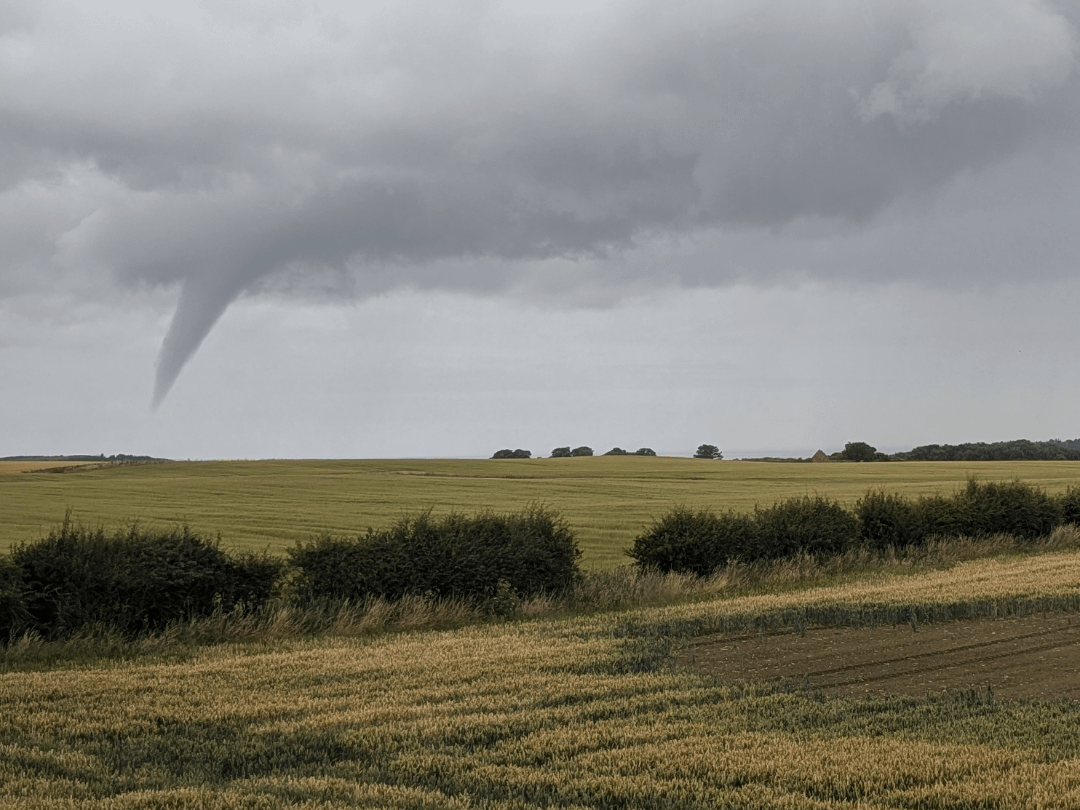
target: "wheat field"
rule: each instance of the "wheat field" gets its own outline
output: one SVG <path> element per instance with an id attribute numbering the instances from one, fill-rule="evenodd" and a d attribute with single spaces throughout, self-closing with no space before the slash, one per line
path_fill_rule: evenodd
<path id="1" fill-rule="evenodd" d="M 79 469 L 57 474 L 41 471 L 56 464 L 35 464 L 32 472 L 21 462 L 0 462 L 0 549 L 43 536 L 71 510 L 76 520 L 111 527 L 134 519 L 152 527 L 188 522 L 196 531 L 212 536 L 220 533 L 225 547 L 279 552 L 318 533 L 353 534 L 389 525 L 404 514 L 430 509 L 436 512 L 517 511 L 531 502 L 541 502 L 561 512 L 578 536 L 586 568 L 610 568 L 627 563 L 624 551 L 643 528 L 677 504 L 745 511 L 789 497 L 820 493 L 850 504 L 874 487 L 910 495 L 953 491 L 970 476 L 988 480 L 1024 479 L 1055 493 L 1080 482 L 1080 462 L 1048 462 L 824 464 L 741 462 L 631 456 L 528 460 L 206 461 Z"/>
<path id="2" fill-rule="evenodd" d="M 683 633 L 710 633 L 732 621 L 834 608 L 850 618 L 852 606 L 929 611 L 936 605 L 1035 605 L 1080 597 L 1080 553 L 1058 552 L 965 562 L 917 576 L 889 575 L 781 594 L 708 599 L 688 605 L 380 636 L 278 640 L 187 649 L 122 661 L 85 662 L 0 674 L 0 805 L 21 810 L 145 808 L 714 808 L 1068 808 L 1080 805 L 1080 704 L 1063 701 L 1000 701 L 981 691 L 858 700 L 806 692 L 796 686 L 743 683 L 671 666 Z"/>

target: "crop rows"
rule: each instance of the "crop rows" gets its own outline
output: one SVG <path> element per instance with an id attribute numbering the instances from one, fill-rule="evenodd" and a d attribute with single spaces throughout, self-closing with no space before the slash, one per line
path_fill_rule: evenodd
<path id="1" fill-rule="evenodd" d="M 969 562 L 944 571 L 775 595 L 752 596 L 570 619 L 498 624 L 364 639 L 328 638 L 206 648 L 164 660 L 149 659 L 0 675 L 0 806 L 15 808 L 328 808 L 361 807 L 458 808 L 601 807 L 640 808 L 757 807 L 1073 807 L 1080 804 L 1080 706 L 1067 702 L 1008 703 L 974 691 L 921 698 L 831 699 L 795 688 L 740 683 L 672 668 L 669 657 L 681 634 L 717 632 L 724 622 L 815 611 L 926 610 L 942 605 L 1036 605 L 1074 598 L 1080 583 L 1080 554 L 1055 553 L 1021 558 Z"/>

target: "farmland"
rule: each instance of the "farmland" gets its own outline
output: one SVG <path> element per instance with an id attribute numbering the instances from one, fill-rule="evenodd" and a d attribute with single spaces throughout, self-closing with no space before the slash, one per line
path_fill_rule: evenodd
<path id="1" fill-rule="evenodd" d="M 542 502 L 562 513 L 578 536 L 586 568 L 611 568 L 627 562 L 623 552 L 642 528 L 676 504 L 748 511 L 791 496 L 820 493 L 850 504 L 872 487 L 912 495 L 952 491 L 970 476 L 988 480 L 1022 479 L 1057 493 L 1080 480 L 1080 462 L 809 464 L 711 461 L 633 456 L 526 460 L 427 460 L 192 462 L 74 469 L 59 474 L 42 471 L 51 464 L 0 463 L 0 551 L 15 542 L 37 539 L 56 525 L 70 508 L 76 520 L 110 527 L 135 519 L 148 526 L 169 526 L 185 522 L 201 534 L 220 534 L 227 548 L 279 551 L 322 532 L 348 534 L 388 525 L 406 513 L 429 509 L 435 513 L 518 510 L 530 502 Z"/>
<path id="2" fill-rule="evenodd" d="M 967 561 L 914 576 L 884 574 L 779 593 L 717 595 L 692 603 L 555 619 L 484 624 L 454 630 L 353 637 L 291 638 L 166 651 L 124 661 L 85 662 L 0 674 L 0 805 L 25 810 L 52 808 L 444 808 L 617 807 L 621 808 L 1074 807 L 1080 802 L 1080 703 L 1073 700 L 1001 700 L 1001 673 L 990 666 L 944 693 L 859 697 L 805 689 L 801 683 L 744 680 L 736 669 L 682 664 L 695 644 L 757 645 L 794 639 L 792 620 L 817 617 L 804 639 L 851 630 L 891 633 L 902 642 L 958 627 L 985 637 L 1031 618 L 1067 628 L 1080 603 L 1080 554 L 1062 551 Z M 939 623 L 929 619 L 965 612 L 997 619 Z M 1061 667 L 1076 672 L 1076 645 L 1066 646 Z M 919 627 L 907 627 L 905 617 L 918 615 Z"/>

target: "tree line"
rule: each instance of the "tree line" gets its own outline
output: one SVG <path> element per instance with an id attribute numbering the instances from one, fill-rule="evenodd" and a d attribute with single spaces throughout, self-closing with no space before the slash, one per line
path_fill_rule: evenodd
<path id="1" fill-rule="evenodd" d="M 853 442 L 845 445 L 845 450 L 838 455 L 842 460 L 857 461 L 1012 461 L 1024 460 L 1080 461 L 1080 439 L 1065 443 L 1059 440 L 1047 441 L 1033 441 L 1020 439 L 1016 440 L 988 443 L 981 442 L 956 444 L 931 444 L 916 447 L 909 451 L 888 455 L 876 452 L 876 448 L 862 442 Z"/>
<path id="2" fill-rule="evenodd" d="M 573 448 L 569 446 L 555 447 L 550 454 L 551 458 L 587 457 L 595 455 L 593 449 L 587 446 L 581 446 Z M 709 444 L 701 444 L 692 458 L 718 460 L 723 458 L 723 454 L 717 446 Z M 500 449 L 493 454 L 492 459 L 527 459 L 532 457 L 531 451 L 522 449 Z M 608 456 L 625 456 L 632 455 L 653 457 L 657 455 L 653 449 L 646 447 L 642 447 L 635 451 L 628 451 L 617 446 L 601 455 Z"/>
<path id="3" fill-rule="evenodd" d="M 786 458 L 768 457 L 743 459 L 749 461 L 792 462 L 832 461 L 869 462 L 924 461 L 1080 461 L 1080 439 L 1064 441 L 1057 439 L 1045 441 L 1032 441 L 1023 439 L 989 443 L 933 444 L 918 446 L 909 451 L 886 454 L 866 442 L 848 442 L 842 451 L 826 454 L 820 451 L 812 458 Z"/>

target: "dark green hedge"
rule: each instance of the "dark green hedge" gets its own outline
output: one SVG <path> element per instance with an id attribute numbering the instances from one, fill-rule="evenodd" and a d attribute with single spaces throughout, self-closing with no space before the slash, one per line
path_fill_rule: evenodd
<path id="1" fill-rule="evenodd" d="M 26 595 L 20 570 L 14 564 L 8 556 L 0 557 L 0 645 L 6 644 L 13 636 L 26 626 L 28 615 L 26 608 Z"/>
<path id="2" fill-rule="evenodd" d="M 748 559 L 756 545 L 756 524 L 753 516 L 730 511 L 718 514 L 708 509 L 694 510 L 684 506 L 677 506 L 654 523 L 650 529 L 635 539 L 634 545 L 628 553 L 639 565 L 659 568 L 662 572 L 676 571 L 707 575 L 718 565 L 733 559 Z"/>
<path id="3" fill-rule="evenodd" d="M 134 525 L 108 536 L 102 528 L 93 529 L 67 521 L 41 540 L 16 546 L 9 556 L 10 573 L 17 574 L 21 604 L 6 637 L 13 631 L 33 630 L 48 638 L 60 637 L 89 624 L 101 624 L 129 634 L 161 629 L 169 623 L 210 614 L 219 606 L 229 609 L 241 602 L 256 607 L 271 597 L 281 574 L 282 563 L 265 555 L 231 555 L 220 549 L 218 542 L 195 534 L 187 526 L 166 530 L 150 530 Z M 0 606 L 0 623 L 5 614 Z"/>
<path id="4" fill-rule="evenodd" d="M 827 555 L 840 553 L 857 541 L 859 528 L 857 519 L 838 503 L 823 496 L 804 496 L 779 502 L 768 508 L 756 508 L 754 515 L 756 542 L 743 558 L 748 559 L 776 559 L 802 552 L 818 555 Z"/>
<path id="5" fill-rule="evenodd" d="M 294 547 L 285 561 L 254 554 L 230 554 L 185 526 L 167 530 L 148 530 L 135 525 L 111 534 L 66 520 L 45 538 L 16 546 L 0 559 L 0 646 L 30 630 L 48 639 L 63 638 L 89 625 L 108 627 L 129 635 L 160 630 L 171 623 L 209 615 L 218 609 L 228 610 L 239 604 L 254 608 L 264 605 L 288 579 L 299 600 L 383 596 L 392 599 L 409 594 L 489 599 L 512 592 L 521 595 L 562 590 L 578 580 L 580 551 L 572 532 L 556 512 L 535 505 L 515 514 L 450 515 L 435 520 L 429 513 L 403 518 L 390 528 L 347 539 L 326 536 Z"/>
<path id="6" fill-rule="evenodd" d="M 706 575 L 719 565 L 732 560 L 751 561 L 782 558 L 801 551 L 817 554 L 828 554 L 840 552 L 858 538 L 858 520 L 836 502 L 821 496 L 805 497 L 779 502 L 768 508 L 757 507 L 751 515 L 739 514 L 732 511 L 718 514 L 708 508 L 695 510 L 680 506 L 663 516 L 636 539 L 628 554 L 638 565 L 658 568 L 663 571 L 678 571 Z"/>
<path id="7" fill-rule="evenodd" d="M 495 595 L 501 580 L 520 595 L 561 590 L 571 585 L 579 575 L 578 560 L 582 556 L 572 532 L 557 514 L 542 507 L 531 507 L 517 514 L 482 513 L 473 517 L 455 514 L 435 519 L 429 512 L 402 518 L 391 528 L 351 538 L 324 536 L 289 550 L 296 591 L 300 599 L 385 597 L 395 599 L 409 593 L 442 597 L 489 598 Z"/>
<path id="8" fill-rule="evenodd" d="M 747 516 L 676 507 L 637 537 L 628 553 L 638 565 L 705 575 L 729 560 L 751 561 L 782 558 L 803 552 L 819 556 L 841 553 L 860 544 L 879 550 L 922 543 L 932 536 L 985 536 L 1002 533 L 1029 540 L 1049 534 L 1055 527 L 1067 523 L 1080 524 L 1080 486 L 1055 497 L 1038 488 L 1023 482 L 981 482 L 972 480 L 950 496 L 933 495 L 910 499 L 894 493 L 870 490 L 850 511 L 825 497 L 802 497 L 782 501 Z"/>

